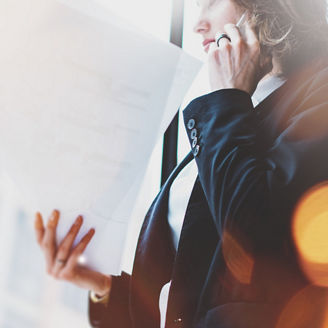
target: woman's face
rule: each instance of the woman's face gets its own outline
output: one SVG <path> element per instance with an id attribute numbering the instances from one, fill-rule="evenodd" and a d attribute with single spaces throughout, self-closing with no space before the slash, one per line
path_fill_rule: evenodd
<path id="1" fill-rule="evenodd" d="M 203 42 L 204 51 L 207 53 L 211 42 L 215 42 L 215 36 L 217 32 L 222 33 L 224 32 L 224 25 L 228 23 L 236 24 L 244 11 L 239 7 L 231 0 L 198 0 L 198 4 L 200 8 L 200 14 L 198 19 L 194 27 L 194 32 L 199 33 L 203 36 L 204 41 Z"/>

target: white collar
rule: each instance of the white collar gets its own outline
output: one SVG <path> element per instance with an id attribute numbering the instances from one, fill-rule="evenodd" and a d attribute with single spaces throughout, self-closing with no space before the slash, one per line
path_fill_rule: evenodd
<path id="1" fill-rule="evenodd" d="M 252 98 L 253 106 L 255 107 L 261 102 L 268 96 L 278 88 L 285 83 L 286 79 L 280 76 L 276 75 L 269 75 L 269 76 L 261 80 L 258 84 L 256 89 L 251 98 Z"/>

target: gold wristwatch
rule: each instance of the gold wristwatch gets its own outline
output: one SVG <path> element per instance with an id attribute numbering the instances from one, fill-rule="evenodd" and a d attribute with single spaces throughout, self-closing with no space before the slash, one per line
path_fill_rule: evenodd
<path id="1" fill-rule="evenodd" d="M 90 298 L 93 303 L 99 303 L 105 305 L 107 305 L 109 297 L 109 293 L 108 293 L 101 297 L 98 296 L 95 292 L 91 291 L 90 292 Z"/>

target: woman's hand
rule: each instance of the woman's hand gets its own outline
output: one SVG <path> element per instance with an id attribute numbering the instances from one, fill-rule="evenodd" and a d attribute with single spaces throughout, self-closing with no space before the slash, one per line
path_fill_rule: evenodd
<path id="1" fill-rule="evenodd" d="M 45 227 L 40 213 L 36 213 L 35 218 L 35 227 L 36 239 L 44 254 L 46 262 L 46 269 L 47 273 L 57 279 L 70 282 L 82 288 L 94 291 L 98 296 L 103 296 L 109 293 L 111 286 L 112 277 L 89 269 L 79 264 L 78 259 L 83 253 L 95 233 L 95 229 L 90 229 L 88 232 L 74 248 L 73 244 L 82 224 L 83 220 L 82 215 L 78 217 L 60 244 L 56 246 L 56 230 L 60 214 L 58 210 L 54 210 Z"/>
<path id="2" fill-rule="evenodd" d="M 221 31 L 230 36 L 231 42 L 225 38 L 221 38 L 219 42 L 219 48 L 214 41 L 210 46 L 208 57 L 209 78 L 212 91 L 229 88 L 236 88 L 248 92 L 251 96 L 255 90 L 258 83 L 263 76 L 271 70 L 272 66 L 271 58 L 260 58 L 260 45 L 254 30 L 246 20 L 244 25 L 244 36 L 242 36 L 238 27 L 233 24 L 226 24 L 224 27 L 225 31 Z"/>

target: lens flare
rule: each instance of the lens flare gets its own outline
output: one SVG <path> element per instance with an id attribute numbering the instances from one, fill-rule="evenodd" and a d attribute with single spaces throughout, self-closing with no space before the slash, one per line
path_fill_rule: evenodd
<path id="1" fill-rule="evenodd" d="M 293 218 L 293 224 L 292 228 L 294 241 L 298 252 L 300 263 L 305 273 L 314 284 L 328 287 L 328 183 L 326 182 L 318 185 L 312 188 L 302 197 L 297 206 Z"/>
<path id="2" fill-rule="evenodd" d="M 254 264 L 254 260 L 251 255 L 247 253 L 243 247 L 235 240 L 229 232 L 225 231 L 223 237 L 223 241 L 222 246 L 223 256 L 228 268 L 235 278 L 240 282 L 244 284 L 250 284 L 252 276 Z"/>
<path id="3" fill-rule="evenodd" d="M 79 255 L 78 262 L 80 265 L 86 265 L 87 263 L 86 257 L 83 255 L 81 255 L 80 257 Z"/>

